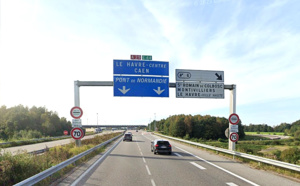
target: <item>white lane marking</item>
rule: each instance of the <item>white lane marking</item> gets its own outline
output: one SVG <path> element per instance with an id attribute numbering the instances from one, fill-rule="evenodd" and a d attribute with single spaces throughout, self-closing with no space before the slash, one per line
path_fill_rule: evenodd
<path id="1" fill-rule="evenodd" d="M 143 154 L 140 150 L 140 153 L 143 157 Z"/>
<path id="2" fill-rule="evenodd" d="M 151 176 L 151 173 L 147 165 L 145 165 L 149 176 L 150 174 Z"/>
<path id="3" fill-rule="evenodd" d="M 180 157 L 181 157 L 183 156 L 177 153 L 173 153 L 177 156 Z"/>
<path id="4" fill-rule="evenodd" d="M 152 186 L 156 186 L 156 185 L 153 179 L 151 179 Z"/>
<path id="5" fill-rule="evenodd" d="M 191 164 L 202 170 L 203 170 L 207 169 L 194 162 L 190 162 Z"/>
<path id="6" fill-rule="evenodd" d="M 146 162 L 146 161 L 144 157 L 142 157 L 142 158 L 144 162 L 145 164 Z"/>
<path id="7" fill-rule="evenodd" d="M 233 186 L 239 186 L 231 182 L 229 182 L 225 184 L 228 184 L 226 185 Z"/>
<path id="8" fill-rule="evenodd" d="M 240 179 L 250 184 L 255 186 L 259 186 L 259 185 L 255 183 L 250 181 L 251 180 L 247 180 L 247 179 L 242 177 L 227 170 L 223 168 L 208 161 L 204 159 L 194 155 L 194 154 L 191 153 L 178 147 L 175 147 L 197 158 L 198 159 L 199 159 L 219 169 L 227 173 Z"/>

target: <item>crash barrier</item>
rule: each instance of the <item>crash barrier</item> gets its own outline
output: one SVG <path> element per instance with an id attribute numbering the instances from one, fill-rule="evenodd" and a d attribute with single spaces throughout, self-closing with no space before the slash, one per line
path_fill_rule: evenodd
<path id="1" fill-rule="evenodd" d="M 96 146 L 90 149 L 75 156 L 63 162 L 48 169 L 27 179 L 14 185 L 17 185 L 15 186 L 31 185 L 35 184 L 48 177 L 52 175 L 62 169 L 78 160 L 94 151 L 103 146 L 104 146 L 118 138 L 122 136 L 124 134 L 121 134 L 111 139 Z"/>
<path id="2" fill-rule="evenodd" d="M 178 141 L 189 144 L 205 148 L 216 151 L 228 154 L 235 156 L 244 158 L 267 164 L 283 168 L 295 171 L 300 172 L 300 166 L 298 165 L 293 164 L 279 161 L 266 158 L 257 156 L 251 155 L 244 153 L 229 150 L 211 146 L 195 142 L 192 142 L 190 141 L 177 138 L 154 133 L 154 135 L 161 136 L 165 138 L 166 138 Z"/>

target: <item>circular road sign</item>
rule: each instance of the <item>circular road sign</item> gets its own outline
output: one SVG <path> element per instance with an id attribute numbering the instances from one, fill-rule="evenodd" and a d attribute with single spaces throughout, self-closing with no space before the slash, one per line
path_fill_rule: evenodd
<path id="1" fill-rule="evenodd" d="M 236 114 L 234 113 L 230 115 L 229 118 L 229 122 L 233 125 L 234 125 L 238 124 L 239 120 L 239 116 Z"/>
<path id="2" fill-rule="evenodd" d="M 239 137 L 240 136 L 236 133 L 231 133 L 230 135 L 230 139 L 233 143 L 234 142 L 238 141 Z"/>
<path id="3" fill-rule="evenodd" d="M 65 129 L 63 133 L 65 134 L 63 135 L 68 135 L 68 131 L 66 130 Z"/>
<path id="4" fill-rule="evenodd" d="M 77 119 L 81 118 L 81 117 L 83 114 L 83 112 L 81 108 L 79 107 L 73 107 L 70 112 L 71 116 L 75 119 Z"/>
<path id="5" fill-rule="evenodd" d="M 73 139 L 78 140 L 82 138 L 84 134 L 83 130 L 80 128 L 73 128 L 71 131 L 71 137 L 72 135 Z"/>

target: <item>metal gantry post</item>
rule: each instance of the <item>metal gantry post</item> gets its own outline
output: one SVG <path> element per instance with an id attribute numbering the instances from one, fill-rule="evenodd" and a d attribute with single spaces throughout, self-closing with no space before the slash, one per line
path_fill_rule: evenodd
<path id="1" fill-rule="evenodd" d="M 228 115 L 235 113 L 236 113 L 236 85 L 233 85 L 232 89 L 230 89 L 230 114 Z M 233 142 L 229 139 L 231 138 L 228 138 L 229 142 L 229 146 L 228 149 L 234 151 L 235 151 L 235 142 Z M 229 121 L 229 123 L 229 129 L 230 131 L 230 127 L 231 125 Z M 230 134 L 233 132 L 230 132 L 229 135 L 230 137 Z"/>
<path id="2" fill-rule="evenodd" d="M 78 80 L 74 82 L 74 103 L 75 105 L 73 106 L 77 106 L 80 107 L 80 103 L 79 88 L 79 82 Z M 81 146 L 81 139 L 77 140 L 75 140 L 75 143 L 77 147 Z"/>

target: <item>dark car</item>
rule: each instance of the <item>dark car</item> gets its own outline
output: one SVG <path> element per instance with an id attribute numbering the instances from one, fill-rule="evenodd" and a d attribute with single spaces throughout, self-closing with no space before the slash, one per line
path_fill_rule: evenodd
<path id="1" fill-rule="evenodd" d="M 151 142 L 151 151 L 155 153 L 153 154 L 160 153 L 165 153 L 172 154 L 172 147 L 170 143 L 168 142 L 170 141 L 159 139 L 157 139 Z"/>
<path id="2" fill-rule="evenodd" d="M 123 141 L 132 141 L 132 134 L 128 133 L 126 133 L 125 135 L 124 133 Z"/>

